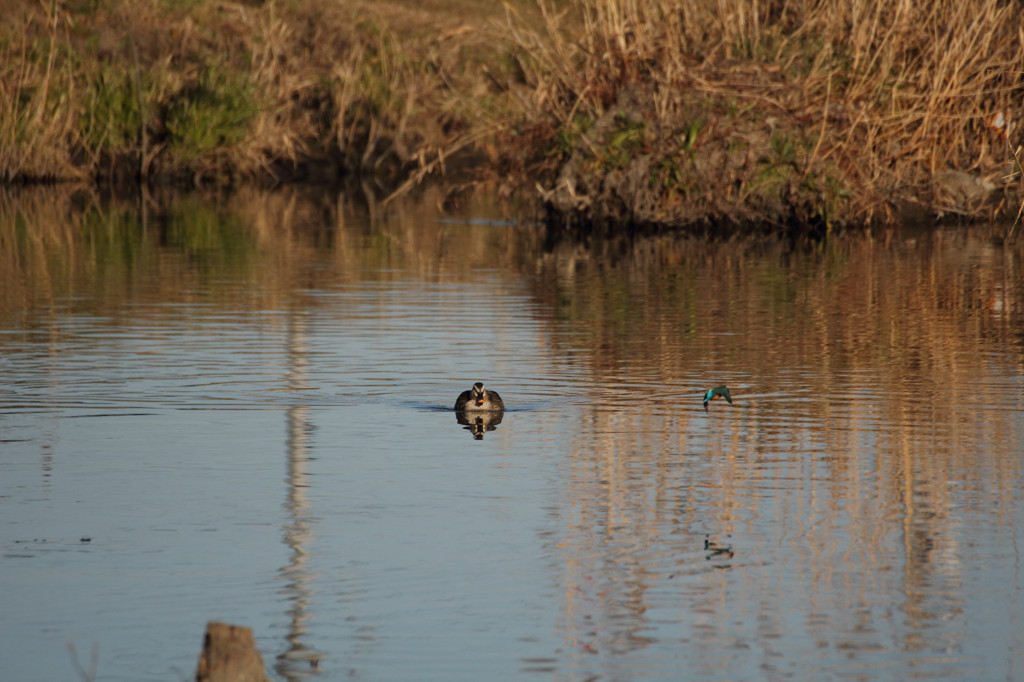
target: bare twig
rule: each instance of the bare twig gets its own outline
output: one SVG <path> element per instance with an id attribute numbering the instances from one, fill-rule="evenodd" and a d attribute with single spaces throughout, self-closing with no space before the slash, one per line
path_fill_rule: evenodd
<path id="1" fill-rule="evenodd" d="M 76 648 L 73 640 L 69 640 L 67 646 L 74 669 L 83 682 L 93 682 L 97 679 L 99 650 L 98 644 L 94 644 L 91 650 L 89 666 L 88 669 L 84 668 L 78 658 Z"/>

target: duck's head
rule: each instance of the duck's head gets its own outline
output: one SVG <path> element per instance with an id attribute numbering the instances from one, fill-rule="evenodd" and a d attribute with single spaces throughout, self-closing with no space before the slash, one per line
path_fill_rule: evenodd
<path id="1" fill-rule="evenodd" d="M 483 405 L 487 397 L 487 393 L 482 382 L 475 382 L 471 391 L 471 397 L 472 399 L 478 407 Z"/>

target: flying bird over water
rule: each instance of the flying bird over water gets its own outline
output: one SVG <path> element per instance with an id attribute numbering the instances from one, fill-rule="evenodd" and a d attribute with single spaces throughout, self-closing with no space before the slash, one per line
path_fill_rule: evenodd
<path id="1" fill-rule="evenodd" d="M 719 397 L 724 397 L 728 403 L 732 403 L 731 395 L 727 386 L 723 385 L 708 390 L 704 395 L 703 404 L 705 410 L 707 413 L 709 402 Z"/>
<path id="2" fill-rule="evenodd" d="M 453 410 L 460 412 L 469 411 L 504 411 L 504 405 L 503 401 L 497 392 L 486 390 L 482 382 L 476 382 L 471 389 L 462 392 L 458 397 Z"/>

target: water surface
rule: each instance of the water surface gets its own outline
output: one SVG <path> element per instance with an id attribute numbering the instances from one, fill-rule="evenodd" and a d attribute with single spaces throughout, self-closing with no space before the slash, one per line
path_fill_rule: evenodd
<path id="1" fill-rule="evenodd" d="M 1024 668 L 1020 608 L 1024 430 L 1024 299 L 1020 244 L 1002 242 L 1003 227 L 935 228 L 846 236 L 821 245 L 763 238 L 646 237 L 630 241 L 552 242 L 539 226 L 502 220 L 486 205 L 439 214 L 433 199 L 369 213 L 348 197 L 286 193 L 150 199 L 126 204 L 38 191 L 0 201 L 0 461 L 0 666 L 4 678 L 136 680 L 182 680 L 192 676 L 207 620 L 251 626 L 274 679 L 465 680 L 494 679 L 1017 679 Z M 450 409 L 458 393 L 480 379 L 501 393 L 509 409 L 498 423 L 460 424 Z M 728 383 L 735 401 L 700 405 L 704 389 Z"/>

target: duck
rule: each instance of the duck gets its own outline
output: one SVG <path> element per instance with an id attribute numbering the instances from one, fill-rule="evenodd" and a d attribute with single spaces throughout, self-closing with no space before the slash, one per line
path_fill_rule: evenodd
<path id="1" fill-rule="evenodd" d="M 709 535 L 705 535 L 704 548 L 707 553 L 705 559 L 720 558 L 731 558 L 735 555 L 731 544 L 727 544 L 721 543 L 716 540 L 712 540 Z"/>
<path id="2" fill-rule="evenodd" d="M 731 395 L 727 386 L 723 385 L 708 390 L 705 394 L 703 400 L 703 406 L 706 412 L 708 411 L 708 403 L 718 397 L 724 397 L 728 403 L 732 403 Z"/>
<path id="3" fill-rule="evenodd" d="M 504 411 L 504 402 L 498 393 L 492 390 L 487 390 L 482 382 L 476 382 L 471 389 L 462 392 L 458 397 L 454 407 L 455 411 L 463 412 L 472 411 Z"/>

